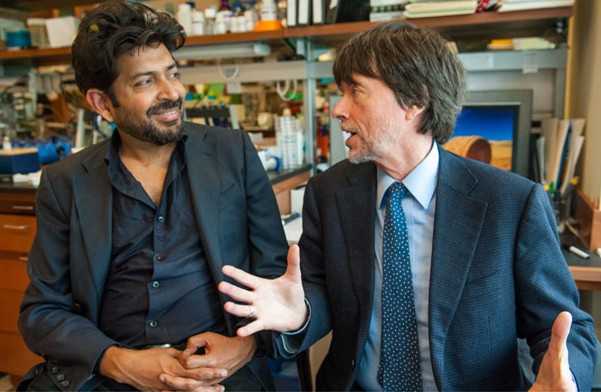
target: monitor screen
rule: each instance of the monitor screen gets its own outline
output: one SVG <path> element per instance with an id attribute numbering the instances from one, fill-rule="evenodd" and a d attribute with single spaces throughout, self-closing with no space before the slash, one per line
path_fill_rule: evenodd
<path id="1" fill-rule="evenodd" d="M 475 105 L 465 105 L 462 110 L 458 118 L 454 129 L 452 138 L 461 138 L 468 143 L 474 140 L 473 136 L 477 136 L 486 140 L 490 149 L 487 153 L 487 162 L 494 166 L 510 171 L 515 165 L 513 161 L 513 146 L 518 130 L 519 105 L 489 105 L 473 106 Z"/>
<path id="2" fill-rule="evenodd" d="M 530 164 L 530 142 L 532 115 L 532 90 L 485 90 L 483 91 L 470 91 L 464 103 L 463 108 L 457 120 L 452 137 L 478 137 L 486 140 L 490 146 L 490 164 L 508 170 L 515 172 L 526 177 L 530 176 L 529 170 Z"/>

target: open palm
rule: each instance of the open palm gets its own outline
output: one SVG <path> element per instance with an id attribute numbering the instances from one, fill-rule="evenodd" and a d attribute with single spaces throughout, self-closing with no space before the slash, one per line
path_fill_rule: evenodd
<path id="1" fill-rule="evenodd" d="M 255 319 L 251 323 L 238 329 L 237 334 L 241 336 L 247 336 L 262 330 L 270 330 L 282 332 L 299 330 L 307 319 L 307 309 L 305 303 L 300 268 L 300 253 L 297 245 L 293 245 L 289 248 L 287 259 L 288 263 L 286 273 L 277 279 L 260 278 L 232 266 L 225 266 L 221 269 L 224 274 L 247 288 L 242 288 L 226 282 L 221 282 L 218 287 L 220 291 L 240 303 L 228 302 L 223 306 L 227 312 L 240 317 L 249 317 Z"/>

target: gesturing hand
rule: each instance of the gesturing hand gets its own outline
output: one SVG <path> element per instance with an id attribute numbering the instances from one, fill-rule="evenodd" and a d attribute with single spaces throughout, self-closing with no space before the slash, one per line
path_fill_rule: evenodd
<path id="1" fill-rule="evenodd" d="M 568 352 L 566 343 L 570 330 L 572 319 L 570 312 L 561 312 L 556 319 L 553 325 L 551 339 L 546 353 L 543 358 L 537 377 L 530 391 L 576 391 L 577 389 L 570 370 L 568 360 Z"/>
<path id="2" fill-rule="evenodd" d="M 297 245 L 292 245 L 288 252 L 287 260 L 288 264 L 285 274 L 276 279 L 266 279 L 257 277 L 232 266 L 223 266 L 222 271 L 226 275 L 249 289 L 240 288 L 227 282 L 221 282 L 218 287 L 220 291 L 242 304 L 227 302 L 224 307 L 227 312 L 240 317 L 250 317 L 256 319 L 247 325 L 238 329 L 237 334 L 241 336 L 247 336 L 262 330 L 270 330 L 284 332 L 300 329 L 306 320 L 307 316 L 307 310 L 304 301 L 304 292 L 302 284 L 300 268 L 300 253 Z"/>

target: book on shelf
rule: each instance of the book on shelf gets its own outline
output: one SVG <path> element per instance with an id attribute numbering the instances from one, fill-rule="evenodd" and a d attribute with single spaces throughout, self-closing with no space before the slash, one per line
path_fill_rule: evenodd
<path id="1" fill-rule="evenodd" d="M 365 21 L 369 20 L 370 8 L 370 4 L 369 0 L 330 0 L 330 4 L 327 8 L 326 19 L 327 23 L 338 23 L 360 21 Z"/>
<path id="2" fill-rule="evenodd" d="M 312 21 L 312 12 L 311 8 L 312 4 L 312 0 L 298 0 L 297 16 L 298 20 L 297 21 L 299 26 L 303 26 L 310 25 Z"/>
<path id="3" fill-rule="evenodd" d="M 541 133 L 539 138 L 536 142 L 536 150 L 539 157 L 539 172 L 543 182 L 558 190 L 561 196 L 565 193 L 571 181 L 575 174 L 576 165 L 581 152 L 585 137 L 583 135 L 585 120 L 580 118 L 570 119 L 547 118 L 542 120 L 541 125 Z M 545 159 L 540 159 L 542 155 Z"/>
<path id="4" fill-rule="evenodd" d="M 317 25 L 326 23 L 326 0 L 312 0 L 312 24 Z"/>
<path id="5" fill-rule="evenodd" d="M 288 0 L 287 3 L 287 16 L 286 20 L 287 24 L 287 27 L 293 27 L 297 26 L 298 22 L 297 13 L 298 15 L 297 9 L 298 11 L 298 0 Z"/>

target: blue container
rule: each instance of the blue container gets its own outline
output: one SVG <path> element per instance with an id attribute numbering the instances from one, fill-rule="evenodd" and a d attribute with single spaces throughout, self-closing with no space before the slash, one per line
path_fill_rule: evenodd
<path id="1" fill-rule="evenodd" d="M 29 30 L 18 30 L 14 31 L 6 31 L 7 47 L 8 49 L 12 49 L 31 48 L 31 36 Z"/>

